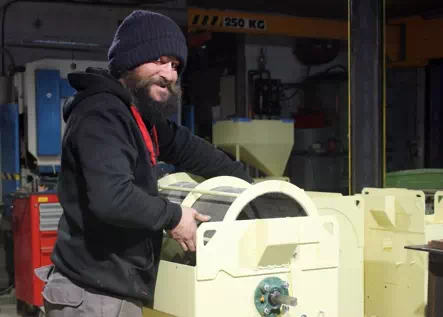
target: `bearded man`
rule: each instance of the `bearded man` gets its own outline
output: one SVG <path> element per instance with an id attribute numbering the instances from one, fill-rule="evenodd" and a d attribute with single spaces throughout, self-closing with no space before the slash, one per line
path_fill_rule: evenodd
<path id="1" fill-rule="evenodd" d="M 196 221 L 209 221 L 208 217 L 191 208 L 182 207 L 159 196 L 155 167 L 158 161 L 174 164 L 191 173 L 208 178 L 223 175 L 231 175 L 252 182 L 240 163 L 233 161 L 209 143 L 191 133 L 189 129 L 171 122 L 168 118 L 175 110 L 181 94 L 177 83 L 186 66 L 187 54 L 186 40 L 177 24 L 163 15 L 146 11 L 135 11 L 119 26 L 109 51 L 109 70 L 88 68 L 85 72 L 68 74 L 69 83 L 78 91 L 64 105 L 63 114 L 66 126 L 62 144 L 61 168 L 59 176 L 58 195 L 64 211 L 59 223 L 57 240 L 51 257 L 53 265 L 38 269 L 36 273 L 45 283 L 43 294 L 47 317 L 94 316 L 116 317 L 121 316 L 142 317 L 142 306 L 152 307 L 161 246 L 164 230 L 179 243 L 185 251 L 195 251 Z"/>

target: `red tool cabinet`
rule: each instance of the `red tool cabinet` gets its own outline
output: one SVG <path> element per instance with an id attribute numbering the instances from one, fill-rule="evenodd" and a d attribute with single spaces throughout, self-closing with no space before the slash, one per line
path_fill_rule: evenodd
<path id="1" fill-rule="evenodd" d="M 41 293 L 44 285 L 36 276 L 34 270 L 39 267 L 51 264 L 50 256 L 57 237 L 57 229 L 59 220 L 62 213 L 62 209 L 58 201 L 57 195 L 44 193 L 31 193 L 20 197 L 16 197 L 13 202 L 12 225 L 14 245 L 15 286 L 17 299 L 29 305 L 38 306 L 43 306 L 43 301 Z"/>

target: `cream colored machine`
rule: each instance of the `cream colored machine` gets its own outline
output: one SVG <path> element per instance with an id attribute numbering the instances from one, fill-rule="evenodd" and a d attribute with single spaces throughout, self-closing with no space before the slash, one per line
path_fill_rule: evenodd
<path id="1" fill-rule="evenodd" d="M 308 196 L 313 200 L 319 214 L 323 216 L 330 216 L 335 218 L 339 225 L 339 231 L 340 251 L 339 260 L 340 264 L 339 269 L 339 287 L 338 294 L 339 316 L 345 317 L 364 316 L 364 245 L 365 247 L 364 238 L 364 201 L 359 195 L 353 196 L 342 196 L 341 194 L 314 192 L 307 192 Z"/>
<path id="2" fill-rule="evenodd" d="M 211 226 L 227 226 L 227 237 L 220 238 L 220 244 L 210 256 L 212 262 L 203 255 L 199 263 L 199 251 L 196 257 L 183 253 L 175 241 L 166 239 L 164 244 L 163 259 L 164 268 L 160 276 L 158 289 L 163 289 L 164 295 L 156 294 L 156 308 L 175 316 L 181 316 L 177 311 L 183 312 L 185 308 L 171 308 L 172 304 L 166 300 L 161 304 L 161 298 L 171 291 L 170 270 L 187 278 L 173 277 L 195 292 L 204 280 L 199 280 L 196 272 L 202 269 L 196 263 L 213 267 L 226 285 L 217 280 L 215 273 L 205 282 L 221 289 L 232 283 L 236 289 L 241 287 L 236 283 L 247 285 L 250 278 L 245 275 L 242 279 L 223 270 L 224 257 L 232 258 L 231 266 L 243 267 L 245 258 L 257 258 L 256 264 L 264 261 L 266 254 L 275 254 L 264 249 L 273 242 L 263 239 L 261 228 L 265 228 L 269 237 L 274 220 L 282 245 L 289 243 L 292 233 L 300 230 L 301 221 L 312 218 L 321 219 L 334 219 L 334 231 L 324 223 L 323 229 L 335 234 L 339 247 L 338 258 L 336 291 L 330 299 L 336 302 L 338 316 L 351 317 L 358 316 L 372 317 L 425 316 L 427 277 L 427 255 L 404 249 L 405 245 L 422 244 L 432 238 L 441 236 L 443 203 L 437 197 L 434 215 L 425 215 L 424 192 L 399 189 L 380 189 L 366 188 L 360 195 L 346 196 L 334 193 L 306 192 L 289 183 L 281 181 L 263 181 L 253 186 L 233 177 L 220 177 L 204 181 L 185 174 L 172 174 L 161 180 L 159 186 L 164 196 L 177 203 L 195 208 L 212 216 L 213 222 L 200 227 L 209 226 L 205 232 L 199 232 L 203 243 L 202 250 L 215 240 L 206 234 L 218 229 Z M 256 224 L 248 228 L 254 233 L 233 233 L 236 225 L 244 222 Z M 317 254 L 318 258 L 306 258 L 314 266 L 319 264 L 318 259 L 331 254 Z M 261 251 L 256 248 L 259 243 L 264 245 L 261 253 L 251 257 L 251 253 Z M 191 298 L 196 310 L 200 304 L 195 296 Z M 312 302 L 323 296 L 313 292 Z M 268 225 L 256 227 L 260 221 Z M 291 259 L 291 265 L 297 266 L 297 262 Z M 294 289 L 293 297 L 300 301 Z M 214 289 L 210 294 L 219 294 Z M 147 316 L 156 316 L 147 311 Z M 315 236 L 317 231 L 309 229 Z M 321 238 L 316 238 L 320 246 Z M 305 197 L 309 203 L 303 203 Z"/>
<path id="3" fill-rule="evenodd" d="M 339 308 L 341 316 L 389 317 L 404 316 L 425 316 L 425 290 L 427 283 L 426 255 L 405 249 L 405 245 L 425 244 L 425 196 L 423 192 L 400 189 L 383 189 L 365 188 L 360 195 L 344 196 L 339 194 L 308 192 L 317 208 L 320 215 L 332 215 L 337 219 L 340 229 Z"/>
<path id="4" fill-rule="evenodd" d="M 413 317 L 420 316 L 425 317 L 425 290 L 427 283 L 426 255 L 421 253 L 405 249 L 405 246 L 425 244 L 425 194 L 421 191 L 417 191 L 401 189 L 387 189 L 365 188 L 361 194 L 364 201 L 365 219 L 365 246 L 364 263 L 365 285 L 365 316 L 369 317 L 376 316 L 409 316 Z"/>
<path id="5" fill-rule="evenodd" d="M 289 178 L 283 176 L 294 142 L 294 125 L 292 121 L 276 120 L 229 120 L 216 122 L 213 127 L 213 144 L 234 156 L 236 160 L 245 162 L 265 174 L 264 180 L 271 179 L 284 180 L 289 181 Z M 258 182 L 264 179 L 259 177 Z"/>
<path id="6" fill-rule="evenodd" d="M 155 298 L 155 311 L 146 309 L 144 317 L 167 316 L 225 316 L 228 312 L 237 316 L 356 317 L 424 317 L 427 297 L 427 254 L 404 249 L 406 245 L 426 244 L 430 239 L 443 239 L 443 192 L 436 192 L 433 215 L 425 215 L 425 192 L 402 189 L 385 189 L 365 188 L 361 194 L 349 196 L 334 193 L 306 192 L 288 182 L 268 179 L 273 178 L 281 179 L 293 144 L 292 124 L 278 120 L 218 121 L 214 126 L 214 144 L 268 175 L 253 185 L 232 177 L 219 177 L 207 180 L 198 179 L 182 173 L 169 175 L 158 182 L 161 193 L 170 200 L 212 216 L 212 221 L 201 225 L 198 230 L 197 254 L 184 253 L 176 242 L 165 238 Z M 274 288 L 282 296 L 277 299 L 270 291 Z"/>
<path id="7" fill-rule="evenodd" d="M 310 316 L 338 317 L 339 239 L 339 227 L 335 217 L 319 216 L 316 206 L 304 191 L 285 181 L 269 180 L 252 185 L 233 177 L 217 177 L 199 183 L 185 174 L 173 174 L 162 179 L 159 183 L 162 196 L 182 205 L 196 208 L 199 212 L 211 215 L 211 221 L 200 225 L 197 231 L 197 253 L 184 253 L 174 239 L 165 238 L 155 294 L 154 310 L 145 309 L 144 316 L 215 317 L 230 314 L 237 316 L 289 316 L 293 317 Z"/>
<path id="8" fill-rule="evenodd" d="M 426 241 L 436 240 L 443 239 L 443 191 L 437 191 L 434 195 L 434 211 L 432 214 L 426 215 L 425 219 Z"/>

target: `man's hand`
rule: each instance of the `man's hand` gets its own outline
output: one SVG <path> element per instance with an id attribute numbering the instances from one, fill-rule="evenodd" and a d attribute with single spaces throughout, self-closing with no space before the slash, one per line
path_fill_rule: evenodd
<path id="1" fill-rule="evenodd" d="M 199 214 L 195 209 L 187 207 L 182 206 L 182 216 L 180 221 L 178 225 L 173 229 L 168 232 L 169 236 L 177 241 L 181 246 L 185 252 L 189 251 L 194 252 L 196 251 L 196 233 L 197 227 L 196 220 L 202 222 L 206 222 L 210 220 L 210 216 Z"/>

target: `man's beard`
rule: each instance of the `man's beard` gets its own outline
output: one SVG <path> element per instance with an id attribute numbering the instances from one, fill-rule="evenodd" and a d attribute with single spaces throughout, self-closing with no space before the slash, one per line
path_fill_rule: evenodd
<path id="1" fill-rule="evenodd" d="M 143 79 L 133 73 L 129 73 L 125 78 L 126 86 L 130 91 L 133 97 L 134 101 L 142 116 L 151 122 L 151 124 L 155 124 L 160 121 L 170 117 L 177 113 L 179 103 L 181 99 L 181 90 L 178 84 L 174 84 L 162 78 L 155 79 L 153 78 Z M 169 95 L 167 100 L 159 102 L 153 99 L 150 94 L 152 85 L 156 85 L 167 88 Z"/>

